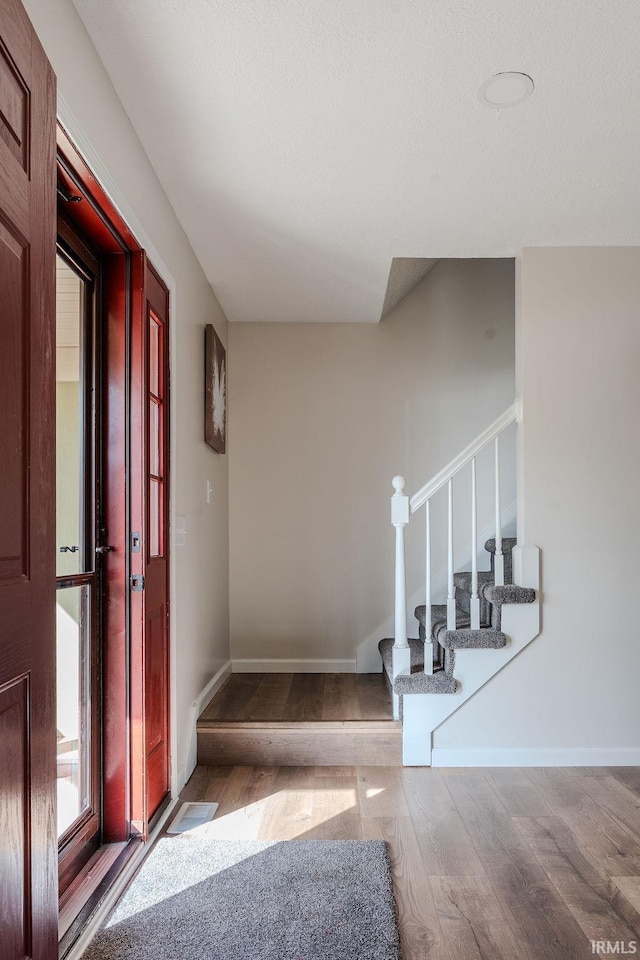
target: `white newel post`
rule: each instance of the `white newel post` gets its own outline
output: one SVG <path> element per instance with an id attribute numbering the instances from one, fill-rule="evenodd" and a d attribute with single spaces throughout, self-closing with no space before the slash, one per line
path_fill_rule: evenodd
<path id="1" fill-rule="evenodd" d="M 409 498 L 404 494 L 405 480 L 402 476 L 397 476 L 391 481 L 395 491 L 391 499 L 391 520 L 396 532 L 395 593 L 395 637 L 393 649 L 393 677 L 410 673 L 410 650 L 407 638 L 406 572 L 405 567 L 404 529 L 409 523 Z"/>

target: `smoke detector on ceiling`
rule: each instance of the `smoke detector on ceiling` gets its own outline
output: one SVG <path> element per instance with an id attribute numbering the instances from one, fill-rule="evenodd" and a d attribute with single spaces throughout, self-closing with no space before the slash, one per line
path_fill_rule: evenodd
<path id="1" fill-rule="evenodd" d="M 534 91 L 534 84 L 532 79 L 529 75 L 519 72 L 502 72 L 491 77 L 483 83 L 478 92 L 479 99 L 484 104 L 495 109 L 502 109 L 519 105 L 525 101 Z"/>

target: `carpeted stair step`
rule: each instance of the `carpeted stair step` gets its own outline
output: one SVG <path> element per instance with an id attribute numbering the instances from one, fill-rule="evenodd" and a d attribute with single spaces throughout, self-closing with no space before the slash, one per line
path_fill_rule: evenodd
<path id="1" fill-rule="evenodd" d="M 477 630 L 467 629 L 445 630 L 438 634 L 438 643 L 447 650 L 466 649 L 501 649 L 507 644 L 507 637 L 502 632 L 489 628 L 482 628 Z"/>
<path id="2" fill-rule="evenodd" d="M 454 694 L 457 689 L 457 681 L 451 674 L 440 671 L 431 675 L 420 673 L 398 676 L 393 683 L 393 691 L 401 696 L 407 694 L 431 694 L 435 693 L 446 694 Z"/>
<path id="3" fill-rule="evenodd" d="M 431 624 L 430 635 L 433 640 L 437 639 L 438 632 L 446 628 L 447 620 L 447 610 L 445 604 L 433 604 L 431 608 Z M 419 623 L 419 639 L 424 642 L 426 638 L 426 605 L 420 605 L 415 608 L 414 614 Z M 456 624 L 461 627 L 466 627 L 470 625 L 469 613 L 457 607 L 456 616 Z"/>
<path id="4" fill-rule="evenodd" d="M 457 688 L 457 684 L 453 676 L 454 660 L 455 655 L 453 650 L 445 651 L 446 656 L 444 669 L 439 669 L 432 674 L 424 674 L 424 643 L 413 638 L 408 641 L 411 655 L 411 675 L 404 675 L 392 680 L 392 660 L 393 638 L 388 638 L 379 642 L 378 647 L 382 658 L 385 676 L 389 686 L 395 693 L 400 695 L 408 693 L 454 693 Z"/>
<path id="5" fill-rule="evenodd" d="M 536 591 L 531 588 L 526 588 L 511 584 L 501 586 L 486 584 L 479 591 L 485 600 L 491 604 L 491 626 L 496 630 L 501 630 L 502 605 L 507 604 L 533 603 L 536 598 Z"/>
<path id="6" fill-rule="evenodd" d="M 379 642 L 378 647 L 382 658 L 385 676 L 389 686 L 395 693 L 401 695 L 407 693 L 454 693 L 457 688 L 456 679 L 452 676 L 455 654 L 453 650 L 446 651 L 447 662 L 445 671 L 441 669 L 433 674 L 424 674 L 424 643 L 413 638 L 408 641 L 411 655 L 411 675 L 404 675 L 392 680 L 392 660 L 393 638 L 388 638 Z"/>

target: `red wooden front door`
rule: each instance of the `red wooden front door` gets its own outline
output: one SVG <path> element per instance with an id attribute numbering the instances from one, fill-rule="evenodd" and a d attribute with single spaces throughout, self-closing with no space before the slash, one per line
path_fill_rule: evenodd
<path id="1" fill-rule="evenodd" d="M 54 405 L 55 307 L 55 77 L 19 0 L 0 0 L 0 657 L 0 960 L 53 960 L 57 955 L 57 888 L 55 667 L 55 428 Z"/>

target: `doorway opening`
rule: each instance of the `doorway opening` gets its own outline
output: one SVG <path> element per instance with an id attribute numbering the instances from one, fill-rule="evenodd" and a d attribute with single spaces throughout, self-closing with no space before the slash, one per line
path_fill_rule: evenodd
<path id="1" fill-rule="evenodd" d="M 57 772 L 61 956 L 70 947 L 102 894 L 86 878 L 95 877 L 102 886 L 118 873 L 170 801 L 169 498 L 169 303 L 167 288 L 60 125 L 57 134 L 58 217 L 56 315 L 56 465 Z"/>

